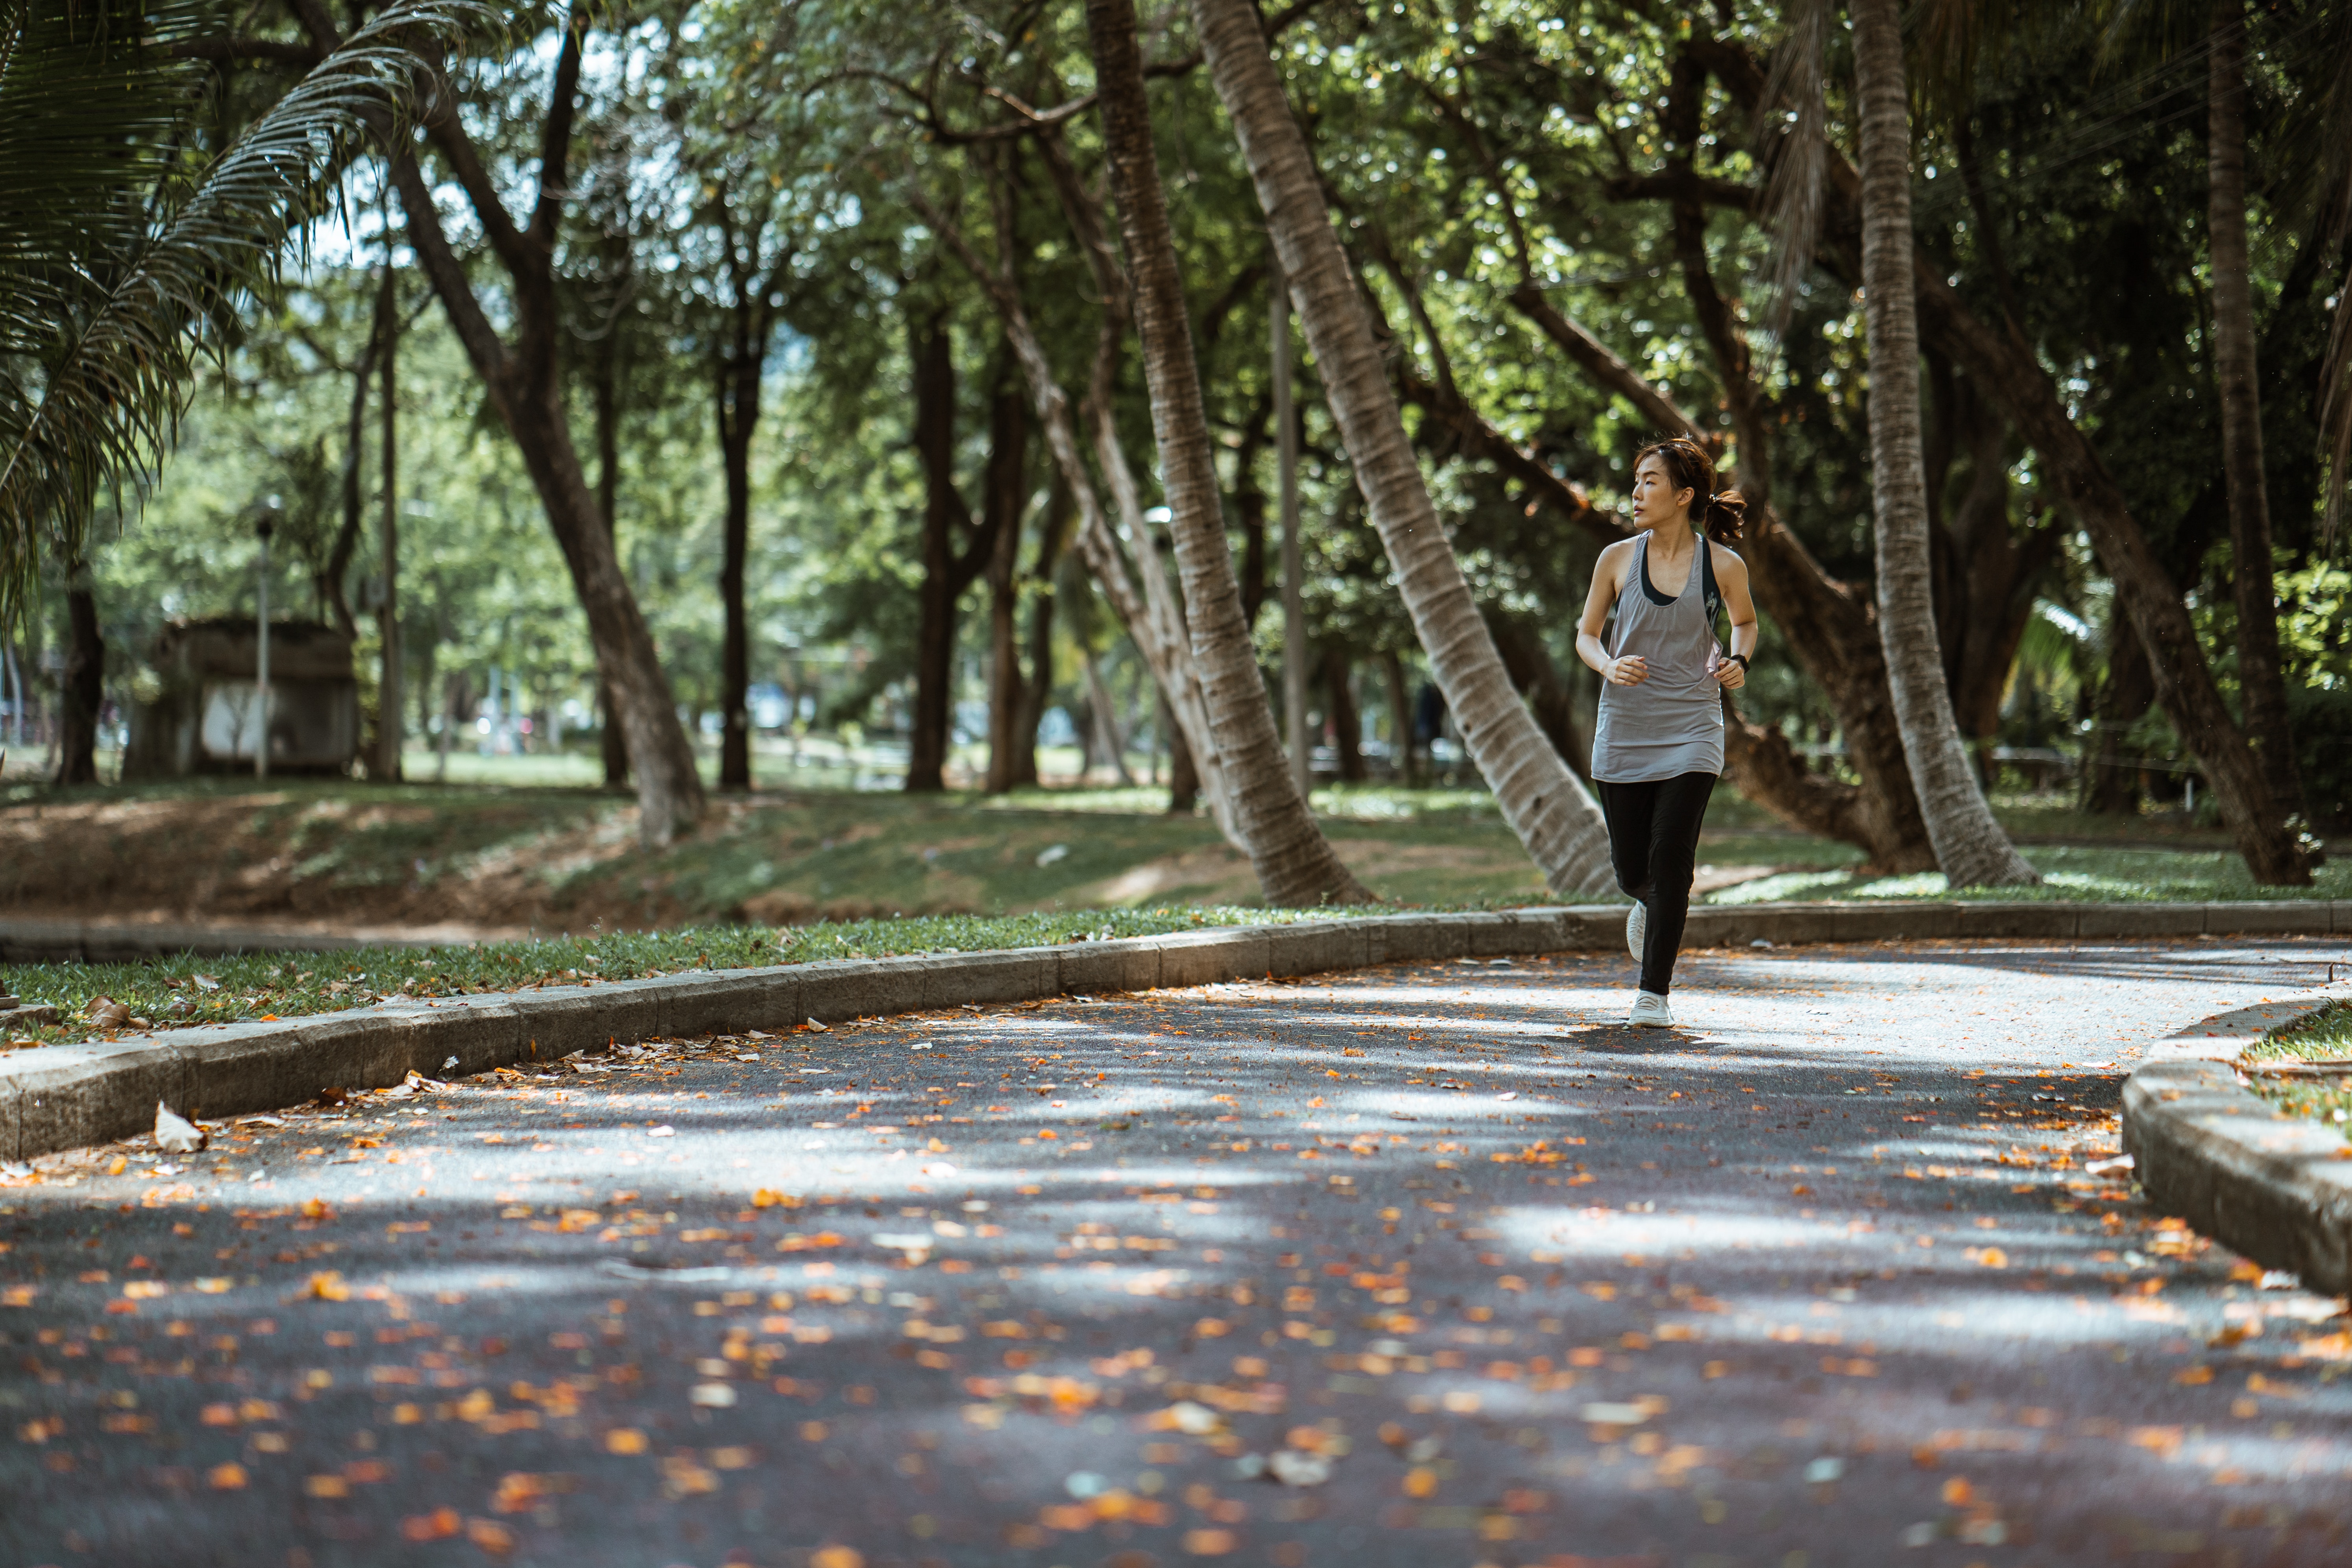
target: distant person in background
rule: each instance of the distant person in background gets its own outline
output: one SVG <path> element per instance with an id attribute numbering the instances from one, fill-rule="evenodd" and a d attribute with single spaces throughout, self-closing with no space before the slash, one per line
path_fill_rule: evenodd
<path id="1" fill-rule="evenodd" d="M 1578 654 L 1602 677 L 1591 771 L 1604 813 L 1617 881 L 1634 903 L 1626 926 L 1629 954 L 1640 964 L 1639 989 L 1628 1022 L 1634 1026 L 1672 1027 L 1668 992 L 1686 918 L 1705 810 L 1724 764 L 1723 691 L 1743 686 L 1759 632 L 1744 561 L 1727 546 L 1742 536 L 1746 501 L 1737 491 L 1717 489 L 1713 460 L 1696 442 L 1675 438 L 1646 447 L 1637 458 L 1633 491 L 1633 537 L 1606 547 L 1598 562 L 1577 638 Z M 1727 606 L 1732 647 L 1727 655 L 1717 642 L 1716 625 Z M 1613 607 L 1613 637 L 1602 640 Z"/>

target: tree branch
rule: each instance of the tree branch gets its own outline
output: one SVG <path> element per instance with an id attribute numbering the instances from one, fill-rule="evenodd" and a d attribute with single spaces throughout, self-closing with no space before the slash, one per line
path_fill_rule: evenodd
<path id="1" fill-rule="evenodd" d="M 586 16 L 576 6 L 567 13 L 564 38 L 553 75 L 549 110 L 542 135 L 538 198 L 524 237 L 537 248 L 551 254 L 564 204 L 569 199 L 568 158 L 576 114 L 583 38 L 588 26 Z"/>

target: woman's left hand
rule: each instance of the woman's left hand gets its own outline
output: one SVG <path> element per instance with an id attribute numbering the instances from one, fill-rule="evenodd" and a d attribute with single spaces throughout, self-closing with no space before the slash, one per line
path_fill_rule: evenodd
<path id="1" fill-rule="evenodd" d="M 1737 689 L 1744 686 L 1747 675 L 1746 666 L 1738 660 L 1727 658 L 1719 660 L 1712 672 L 1720 688 L 1727 690 Z"/>

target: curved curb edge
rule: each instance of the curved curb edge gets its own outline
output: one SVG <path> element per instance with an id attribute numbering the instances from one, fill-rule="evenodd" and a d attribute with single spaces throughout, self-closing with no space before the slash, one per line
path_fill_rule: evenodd
<path id="1" fill-rule="evenodd" d="M 2158 1058 L 2131 1073 L 2122 1089 L 2122 1148 L 2134 1158 L 2134 1173 L 2151 1201 L 2250 1259 L 2299 1275 L 2305 1289 L 2322 1295 L 2352 1295 L 2352 1148 L 2340 1134 L 2303 1119 L 2282 1115 L 2252 1092 L 2230 1060 L 2270 1029 L 2352 993 L 2339 984 L 2264 1009 L 2244 1009 L 2194 1026 L 2157 1047 Z"/>

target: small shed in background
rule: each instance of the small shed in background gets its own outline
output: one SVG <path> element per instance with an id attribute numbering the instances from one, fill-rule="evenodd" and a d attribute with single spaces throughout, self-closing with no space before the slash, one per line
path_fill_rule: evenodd
<path id="1" fill-rule="evenodd" d="M 133 705 L 123 769 L 125 780 L 251 771 L 260 730 L 257 699 L 257 625 L 250 616 L 173 622 L 158 634 L 148 659 L 162 687 L 153 700 Z M 360 717 L 351 639 L 325 623 L 273 620 L 270 625 L 269 770 L 274 773 L 333 774 L 348 773 L 358 752 Z"/>

